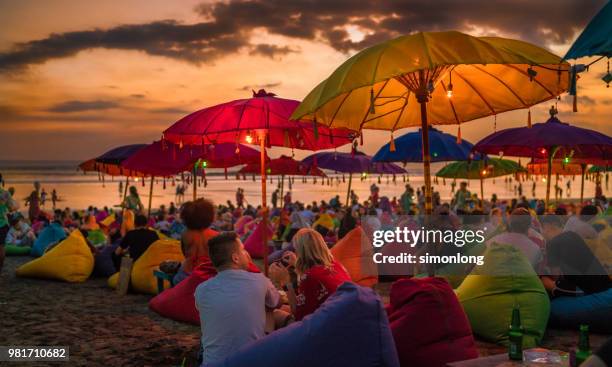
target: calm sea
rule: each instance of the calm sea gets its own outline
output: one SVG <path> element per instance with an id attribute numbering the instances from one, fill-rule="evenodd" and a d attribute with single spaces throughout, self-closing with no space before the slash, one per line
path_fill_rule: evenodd
<path id="1" fill-rule="evenodd" d="M 51 190 L 56 189 L 60 200 L 57 206 L 84 209 L 91 205 L 99 207 L 119 205 L 123 193 L 119 193 L 119 182 L 125 183 L 125 178 L 100 177 L 94 173 L 85 174 L 77 170 L 78 162 L 68 161 L 0 161 L 0 171 L 6 183 L 4 187 L 15 187 L 17 199 L 22 202 L 32 190 L 34 181 L 39 181 L 42 187 L 48 194 L 47 208 L 51 208 L 50 197 Z M 258 177 L 254 182 L 251 175 L 245 180 L 237 180 L 235 175 L 230 172 L 227 181 L 221 170 L 208 170 L 207 175 L 207 186 L 199 185 L 197 194 L 211 199 L 216 203 L 224 203 L 228 200 L 234 201 L 236 188 L 244 188 L 246 201 L 254 205 L 261 204 L 261 185 Z M 305 202 L 328 200 L 337 194 L 345 201 L 349 175 L 344 176 L 344 183 L 341 176 L 330 171 L 331 185 L 319 178 L 315 184 L 310 176 L 307 183 L 303 183 L 301 177 L 295 177 L 294 183 L 290 189 L 285 178 L 285 191 L 290 190 L 294 200 Z M 383 177 L 371 176 L 364 180 L 354 176 L 352 186 L 361 200 L 365 200 L 369 195 L 370 184 L 377 184 L 380 188 L 380 196 L 399 197 L 404 190 L 404 181 L 402 176 L 397 176 L 395 182 L 389 177 Z M 166 205 L 175 200 L 176 185 L 181 184 L 180 175 L 175 180 L 167 179 L 164 187 L 163 180 L 157 180 L 154 186 L 152 204 L 154 208 L 162 204 Z M 485 197 L 490 198 L 492 193 L 496 193 L 500 199 L 516 197 L 514 188 L 516 181 L 508 183 L 502 178 L 486 180 L 484 186 Z M 422 167 L 417 164 L 410 164 L 405 167 L 408 171 L 408 181 L 415 189 L 423 184 Z M 580 177 L 562 177 L 558 183 L 564 190 L 564 199 L 567 195 L 566 186 L 567 181 L 571 182 L 570 198 L 578 198 L 580 194 Z M 141 178 L 136 181 L 131 179 L 130 184 L 136 186 L 140 194 L 144 205 L 147 206 L 150 183 L 148 179 L 143 183 Z M 434 186 L 440 193 L 443 200 L 451 200 L 451 180 L 439 180 Z M 545 182 L 540 178 L 536 178 L 536 197 L 545 196 Z M 268 178 L 268 204 L 272 191 L 278 186 L 279 178 L 272 176 L 272 183 Z M 532 197 L 532 181 L 522 183 L 523 192 L 528 198 Z M 585 199 L 594 194 L 594 183 L 585 181 Z M 470 191 L 480 193 L 479 181 L 468 182 Z M 192 198 L 192 185 L 186 188 L 185 200 Z M 442 163 L 432 165 L 432 173 L 443 167 Z M 604 184 L 604 195 L 608 191 Z"/>

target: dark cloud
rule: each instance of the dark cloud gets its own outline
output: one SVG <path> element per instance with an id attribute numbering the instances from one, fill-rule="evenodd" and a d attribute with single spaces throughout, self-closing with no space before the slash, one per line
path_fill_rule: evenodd
<path id="1" fill-rule="evenodd" d="M 100 100 L 85 101 L 75 100 L 70 101 L 62 102 L 48 108 L 47 111 L 51 112 L 62 113 L 81 112 L 85 111 L 98 110 L 105 110 L 120 107 L 120 104 L 114 101 Z"/>
<path id="2" fill-rule="evenodd" d="M 130 97 L 138 99 L 143 99 L 147 97 L 143 94 L 130 94 Z"/>
<path id="3" fill-rule="evenodd" d="M 286 55 L 290 53 L 295 53 L 299 50 L 287 46 L 280 46 L 269 44 L 258 44 L 251 48 L 249 52 L 250 55 L 257 55 L 267 57 L 274 59 L 278 56 L 282 56 Z"/>
<path id="4" fill-rule="evenodd" d="M 446 30 L 453 29 L 490 34 L 514 35 L 522 39 L 546 46 L 569 42 L 577 30 L 583 27 L 602 5 L 605 0 L 582 1 L 578 0 L 462 0 L 364 0 L 229 0 L 202 4 L 195 9 L 205 21 L 194 24 L 183 24 L 172 20 L 158 21 L 144 24 L 124 25 L 107 29 L 98 29 L 52 34 L 46 38 L 18 44 L 0 54 L 0 72 L 44 62 L 50 59 L 71 56 L 85 49 L 102 48 L 140 51 L 149 55 L 162 56 L 198 64 L 212 61 L 245 48 L 251 53 L 271 57 L 281 56 L 296 51 L 289 47 L 264 44 L 251 44 L 250 38 L 262 30 L 269 34 L 285 36 L 290 38 L 323 42 L 342 52 L 357 50 L 388 38 L 416 31 Z M 355 37 L 348 32 L 349 26 L 362 31 L 362 37 Z"/>
<path id="5" fill-rule="evenodd" d="M 171 107 L 167 107 L 169 108 L 163 108 L 153 109 L 149 111 L 153 113 L 164 114 L 186 114 L 190 112 L 190 111 L 184 109 Z"/>
<path id="6" fill-rule="evenodd" d="M 260 89 L 270 89 L 275 88 L 281 85 L 283 83 L 279 82 L 271 82 L 273 83 L 269 83 L 254 85 L 246 85 L 239 88 L 238 89 L 238 90 L 243 91 L 249 91 L 254 90 L 256 91 Z"/>

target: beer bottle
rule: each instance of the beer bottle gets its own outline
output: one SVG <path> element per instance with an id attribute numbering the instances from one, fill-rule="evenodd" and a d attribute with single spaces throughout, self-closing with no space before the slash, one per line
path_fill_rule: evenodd
<path id="1" fill-rule="evenodd" d="M 576 362 L 576 366 L 580 366 L 591 354 L 588 329 L 589 329 L 588 325 L 582 324 L 580 327 L 580 332 L 579 337 L 578 348 L 576 351 L 575 356 Z"/>
<path id="2" fill-rule="evenodd" d="M 523 338 L 523 328 L 521 324 L 520 313 L 519 307 L 514 306 L 512 313 L 512 317 L 511 324 L 509 328 L 509 340 L 508 355 L 510 360 L 521 360 L 522 362 L 523 356 L 522 350 Z"/>

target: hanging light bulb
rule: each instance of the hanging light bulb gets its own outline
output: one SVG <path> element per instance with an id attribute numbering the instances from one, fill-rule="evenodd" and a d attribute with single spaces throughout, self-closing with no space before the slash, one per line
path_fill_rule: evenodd
<path id="1" fill-rule="evenodd" d="M 247 136 L 246 134 L 245 140 L 248 144 L 252 144 L 253 142 L 253 138 L 250 133 L 251 132 L 247 132 Z"/>
<path id="2" fill-rule="evenodd" d="M 546 154 L 547 151 L 546 148 L 541 148 L 540 152 L 541 152 L 542 155 Z"/>
<path id="3" fill-rule="evenodd" d="M 207 166 L 207 161 L 202 161 L 202 168 L 206 168 Z"/>
<path id="4" fill-rule="evenodd" d="M 452 72 L 453 71 L 449 72 L 449 83 L 447 86 L 447 97 L 450 98 L 453 96 L 453 92 L 452 77 Z"/>
<path id="5" fill-rule="evenodd" d="M 487 170 L 486 169 L 481 172 L 483 177 L 484 176 L 487 174 Z"/>

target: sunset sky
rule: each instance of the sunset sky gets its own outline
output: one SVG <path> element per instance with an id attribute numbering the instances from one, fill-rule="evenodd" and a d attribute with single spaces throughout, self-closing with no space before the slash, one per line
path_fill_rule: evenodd
<path id="1" fill-rule="evenodd" d="M 117 145 L 148 142 L 159 139 L 163 130 L 183 116 L 196 110 L 233 99 L 250 97 L 252 89 L 266 88 L 282 97 L 301 100 L 307 93 L 352 54 L 365 47 L 410 32 L 454 29 L 475 35 L 496 35 L 526 40 L 547 48 L 562 56 L 583 27 L 602 6 L 605 0 L 498 0 L 383 0 L 375 1 L 325 0 L 237 0 L 215 1 L 189 0 L 140 0 L 72 1 L 0 0 L 0 159 L 49 160 L 79 160 L 89 158 Z M 572 113 L 570 96 L 563 96 L 559 106 L 560 118 L 566 122 L 611 134 L 612 91 L 600 79 L 607 67 L 602 60 L 581 78 L 579 86 L 579 113 Z M 491 117 L 467 123 L 462 128 L 463 137 L 473 142 L 494 131 Z M 527 111 L 516 111 L 498 116 L 497 129 L 526 124 Z M 375 133 L 375 138 L 369 139 L 364 151 L 371 153 L 388 141 L 388 133 Z M 534 122 L 544 120 L 551 103 L 545 103 L 532 110 Z M 442 129 L 455 134 L 456 126 Z"/>

